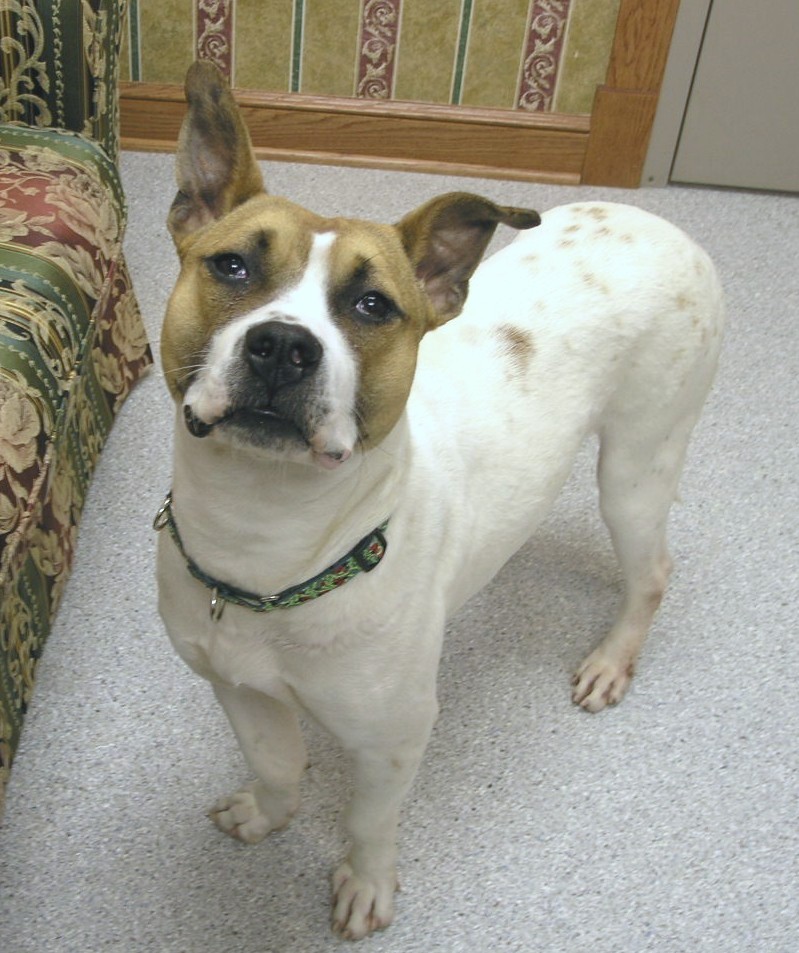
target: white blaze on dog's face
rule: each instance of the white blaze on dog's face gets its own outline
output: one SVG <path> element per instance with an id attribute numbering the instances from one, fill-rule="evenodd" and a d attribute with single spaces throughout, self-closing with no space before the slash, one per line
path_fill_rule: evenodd
<path id="1" fill-rule="evenodd" d="M 181 258 L 181 272 L 167 309 L 161 345 L 163 367 L 172 394 L 182 405 L 187 426 L 194 435 L 254 447 L 284 459 L 313 462 L 331 469 L 348 458 L 355 448 L 378 445 L 400 418 L 412 384 L 419 342 L 425 333 L 458 314 L 465 299 L 469 279 L 499 221 L 521 228 L 539 224 L 536 212 L 504 208 L 480 197 L 457 193 L 432 200 L 394 226 L 344 219 L 328 219 L 265 193 L 246 130 L 231 95 L 213 67 L 196 63 L 186 80 L 189 108 L 178 149 L 178 193 L 168 221 Z"/>

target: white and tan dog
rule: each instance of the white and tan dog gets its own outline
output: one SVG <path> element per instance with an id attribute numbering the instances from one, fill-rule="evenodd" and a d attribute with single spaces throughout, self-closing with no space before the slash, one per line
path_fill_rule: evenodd
<path id="1" fill-rule="evenodd" d="M 160 609 L 176 649 L 193 669 L 210 680 L 257 780 L 218 802 L 211 815 L 222 830 L 249 844 L 286 825 L 296 810 L 306 757 L 297 716 L 305 713 L 330 730 L 354 761 L 354 794 L 346 817 L 352 850 L 334 875 L 333 925 L 344 937 L 360 938 L 393 918 L 397 819 L 436 720 L 436 677 L 445 620 L 523 544 L 550 508 L 586 435 L 598 433 L 601 511 L 611 533 L 627 589 L 616 623 L 574 676 L 574 701 L 593 712 L 622 699 L 670 571 L 664 531 L 689 440 L 715 371 L 723 319 L 720 287 L 709 258 L 678 229 L 633 207 L 587 202 L 554 209 L 543 217 L 459 192 L 431 201 L 394 226 L 320 216 L 265 193 L 247 133 L 229 91 L 212 68 L 195 64 L 187 78 L 189 109 L 178 150 L 178 193 L 168 220 L 182 264 L 163 327 L 162 364 L 178 410 L 172 498 L 158 516 Z M 472 273 L 498 223 L 528 230 Z"/>

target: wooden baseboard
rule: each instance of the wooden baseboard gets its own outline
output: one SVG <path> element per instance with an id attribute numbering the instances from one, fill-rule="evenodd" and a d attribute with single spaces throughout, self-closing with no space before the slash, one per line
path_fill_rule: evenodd
<path id="1" fill-rule="evenodd" d="M 584 184 L 634 188 L 640 185 L 671 40 L 680 0 L 621 0 L 611 56 L 605 84 L 597 88 L 591 116 L 591 132 L 582 178 Z"/>
<path id="2" fill-rule="evenodd" d="M 650 134 L 655 115 L 658 97 L 656 92 L 626 89 L 618 90 L 602 86 L 597 89 L 592 124 L 592 129 L 583 171 L 582 182 L 588 185 L 611 185 L 615 187 L 634 188 L 639 186 Z"/>
<path id="3" fill-rule="evenodd" d="M 247 122 L 256 152 L 262 158 L 347 165 L 359 165 L 482 177 L 497 177 L 568 184 L 580 183 L 590 130 L 590 118 L 418 104 L 340 99 L 236 90 L 236 98 Z M 135 83 L 121 83 L 121 131 L 123 148 L 162 151 L 174 150 L 185 109 L 183 90 L 178 86 Z"/>

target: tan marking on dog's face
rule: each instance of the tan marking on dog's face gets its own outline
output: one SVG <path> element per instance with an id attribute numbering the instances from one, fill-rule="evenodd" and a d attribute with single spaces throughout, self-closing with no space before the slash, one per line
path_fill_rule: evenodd
<path id="1" fill-rule="evenodd" d="M 167 384 L 174 398 L 180 399 L 204 361 L 209 342 L 215 331 L 267 302 L 301 275 L 307 261 L 316 217 L 292 203 L 263 194 L 251 199 L 221 219 L 183 239 L 178 246 L 182 269 L 168 304 L 161 339 L 161 358 Z M 252 278 L 247 282 L 223 281 L 213 268 L 213 261 L 224 255 L 239 255 L 249 268 Z"/>
<path id="2" fill-rule="evenodd" d="M 181 401 L 206 360 L 212 337 L 240 318 L 280 305 L 282 295 L 303 276 L 314 241 L 321 235 L 331 235 L 324 268 L 326 287 L 320 290 L 327 305 L 324 319 L 333 323 L 348 347 L 357 372 L 356 393 L 352 412 L 362 446 L 376 445 L 390 432 L 403 412 L 413 380 L 419 343 L 425 332 L 439 321 L 414 273 L 394 227 L 364 222 L 320 217 L 287 201 L 263 195 L 254 198 L 180 243 L 181 273 L 168 306 L 161 342 L 163 369 L 174 399 Z M 250 276 L 246 282 L 220 280 L 213 263 L 235 254 L 245 262 Z M 302 321 L 302 314 L 290 316 Z"/>
<path id="3" fill-rule="evenodd" d="M 394 227 L 370 223 L 334 220 L 337 238 L 331 252 L 331 273 L 333 280 L 330 295 L 334 319 L 345 336 L 357 359 L 359 376 L 356 410 L 361 440 L 366 447 L 377 445 L 392 429 L 402 414 L 413 381 L 419 344 L 426 331 L 439 321 L 414 274 Z M 366 313 L 370 305 L 375 308 L 374 315 Z"/>

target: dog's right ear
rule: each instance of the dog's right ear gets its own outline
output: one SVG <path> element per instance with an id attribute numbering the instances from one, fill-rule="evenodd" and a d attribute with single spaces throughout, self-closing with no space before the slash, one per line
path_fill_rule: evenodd
<path id="1" fill-rule="evenodd" d="M 396 226 L 402 243 L 419 280 L 422 284 L 437 316 L 437 323 L 442 324 L 454 317 L 461 311 L 467 297 L 469 281 L 499 224 L 504 224 L 516 229 L 527 229 L 540 225 L 541 219 L 537 212 L 529 209 L 501 206 L 483 197 L 464 192 L 454 192 L 432 199 L 404 217 Z"/>
<path id="2" fill-rule="evenodd" d="M 208 61 L 197 61 L 188 69 L 185 86 L 188 112 L 182 125 L 177 148 L 176 176 L 179 190 L 168 214 L 168 227 L 175 242 L 226 213 L 249 198 L 264 191 L 263 180 L 252 150 L 249 134 L 227 83 L 217 68 Z"/>

